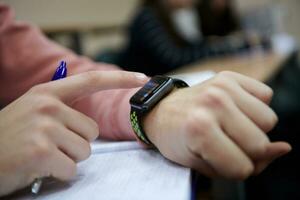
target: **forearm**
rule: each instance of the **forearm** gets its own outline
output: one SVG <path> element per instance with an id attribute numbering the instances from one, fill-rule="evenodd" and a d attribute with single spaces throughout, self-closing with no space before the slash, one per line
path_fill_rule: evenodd
<path id="1" fill-rule="evenodd" d="M 0 77 L 0 100 L 2 105 L 6 105 L 23 94 L 34 85 L 41 83 L 50 81 L 53 74 L 60 60 L 66 60 L 68 67 L 68 75 L 71 75 L 93 70 L 119 70 L 117 67 L 105 64 L 96 64 L 87 58 L 78 56 L 66 49 L 49 40 L 41 33 L 39 29 L 29 24 L 14 21 L 14 16 L 12 12 L 8 7 L 0 5 L 0 66 L 1 70 Z M 112 90 L 98 93 L 85 98 L 74 104 L 75 108 L 88 115 L 98 122 L 102 136 L 113 139 L 133 139 L 134 137 L 129 122 L 129 99 L 135 90 Z"/>

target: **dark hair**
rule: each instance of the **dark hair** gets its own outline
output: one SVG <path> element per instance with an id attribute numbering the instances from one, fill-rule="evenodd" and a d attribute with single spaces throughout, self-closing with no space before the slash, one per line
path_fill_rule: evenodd
<path id="1" fill-rule="evenodd" d="M 198 14 L 201 20 L 201 30 L 204 37 L 207 36 L 211 35 L 224 36 L 229 34 L 240 29 L 240 25 L 239 18 L 236 13 L 232 4 L 231 0 L 226 0 L 228 1 L 226 6 L 222 12 L 221 13 L 217 13 L 213 10 L 212 1 L 210 0 L 202 0 L 202 2 L 201 3 L 197 5 Z"/>
<path id="2" fill-rule="evenodd" d="M 152 10 L 157 16 L 164 26 L 164 27 L 170 35 L 171 38 L 177 45 L 182 46 L 186 44 L 186 42 L 178 33 L 175 29 L 175 27 L 171 19 L 170 11 L 169 8 L 164 5 L 162 0 L 144 0 L 142 4 L 142 6 L 145 6 L 152 9 Z"/>
<path id="3" fill-rule="evenodd" d="M 239 21 L 237 16 L 233 8 L 232 4 L 230 0 L 228 0 L 228 4 L 225 9 L 221 14 L 217 15 L 213 14 L 214 12 L 211 4 L 212 0 L 202 0 L 196 3 L 196 8 L 200 19 L 200 23 L 198 28 L 200 29 L 204 37 L 207 36 L 214 35 L 223 36 L 228 34 L 239 29 L 240 29 Z M 171 38 L 180 46 L 186 44 L 186 41 L 179 35 L 175 29 L 172 21 L 170 15 L 170 10 L 164 5 L 162 0 L 144 0 L 141 5 L 148 7 L 152 9 L 161 21 L 166 29 L 169 33 Z"/>

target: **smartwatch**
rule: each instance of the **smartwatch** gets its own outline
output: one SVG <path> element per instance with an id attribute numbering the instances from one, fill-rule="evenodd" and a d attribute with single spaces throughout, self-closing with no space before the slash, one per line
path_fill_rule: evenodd
<path id="1" fill-rule="evenodd" d="M 154 76 L 139 90 L 131 97 L 130 102 L 131 107 L 130 118 L 131 124 L 134 131 L 138 139 L 144 143 L 148 145 L 152 145 L 151 141 L 148 138 L 143 129 L 142 124 L 142 119 L 145 114 L 152 110 L 152 109 L 156 104 L 176 87 L 177 88 L 188 87 L 188 84 L 181 80 L 165 76 Z"/>

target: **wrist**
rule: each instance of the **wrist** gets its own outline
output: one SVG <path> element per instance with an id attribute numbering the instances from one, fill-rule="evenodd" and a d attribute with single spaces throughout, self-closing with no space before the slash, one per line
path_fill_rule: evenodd
<path id="1" fill-rule="evenodd" d="M 161 107 L 165 107 L 164 104 L 168 104 L 168 98 L 179 89 L 178 88 L 174 88 L 171 92 L 154 107 L 153 108 L 150 112 L 146 114 L 142 120 L 142 125 L 144 128 L 145 133 L 150 141 L 156 146 L 159 146 L 158 142 L 162 140 L 158 139 L 161 134 L 166 132 L 166 131 L 163 125 L 166 123 L 166 119 L 167 117 L 164 112 L 159 112 L 162 110 Z"/>
<path id="2" fill-rule="evenodd" d="M 131 109 L 130 118 L 133 129 L 138 139 L 148 145 L 153 145 L 151 141 L 148 136 L 144 130 L 144 126 L 145 116 L 147 115 L 157 122 L 154 124 L 159 124 L 160 122 L 157 118 L 157 114 L 153 111 L 156 111 L 160 104 L 161 100 L 165 99 L 168 94 L 173 91 L 174 88 L 189 87 L 185 82 L 181 80 L 163 76 L 155 76 L 142 88 L 134 95 L 130 98 Z M 154 133 L 155 127 L 150 127 L 147 125 L 147 129 Z M 156 140 L 150 132 L 152 140 Z M 148 124 L 147 120 L 146 118 L 146 125 Z M 149 115 L 150 111 L 153 113 Z M 164 113 L 161 114 L 165 116 Z M 153 124 L 153 122 L 150 123 Z M 156 116 L 154 117 L 151 116 Z"/>

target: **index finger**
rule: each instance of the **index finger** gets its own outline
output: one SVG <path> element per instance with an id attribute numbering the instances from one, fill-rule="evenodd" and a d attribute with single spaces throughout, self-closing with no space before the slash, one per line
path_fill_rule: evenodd
<path id="1" fill-rule="evenodd" d="M 47 83 L 47 89 L 53 94 L 65 102 L 69 102 L 96 92 L 103 90 L 115 89 L 128 88 L 138 87 L 144 85 L 148 79 L 147 76 L 141 73 L 121 71 L 90 71 L 84 73 L 68 77 L 67 78 L 54 81 Z"/>

